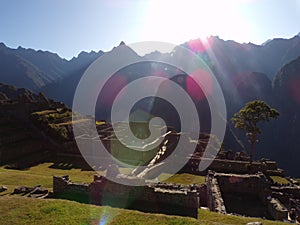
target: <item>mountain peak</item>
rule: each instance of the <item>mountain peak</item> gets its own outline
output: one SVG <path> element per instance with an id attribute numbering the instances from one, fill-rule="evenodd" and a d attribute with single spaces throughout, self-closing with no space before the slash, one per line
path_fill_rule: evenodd
<path id="1" fill-rule="evenodd" d="M 0 48 L 6 47 L 6 45 L 2 42 L 0 42 Z"/>
<path id="2" fill-rule="evenodd" d="M 119 46 L 126 45 L 124 41 L 121 41 L 119 45 Z"/>

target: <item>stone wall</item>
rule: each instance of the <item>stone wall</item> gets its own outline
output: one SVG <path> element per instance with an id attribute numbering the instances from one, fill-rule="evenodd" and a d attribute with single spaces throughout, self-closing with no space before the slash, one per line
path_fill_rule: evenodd
<path id="1" fill-rule="evenodd" d="M 269 193 L 270 183 L 264 174 L 260 173 L 254 174 L 231 174 L 219 173 L 215 173 L 215 175 L 214 175 L 217 179 L 222 193 L 238 193 L 243 195 L 258 196 L 260 200 L 264 203 L 266 203 L 266 197 L 267 197 Z"/>
<path id="2" fill-rule="evenodd" d="M 208 208 L 212 211 L 226 214 L 226 209 L 222 196 L 219 186 L 218 181 L 214 176 L 214 174 L 213 172 L 209 172 L 206 178 L 207 186 L 207 204 Z"/>
<path id="3" fill-rule="evenodd" d="M 294 198 L 300 199 L 300 190 L 299 186 L 283 186 L 279 187 L 275 186 L 273 186 L 272 185 L 271 190 L 275 192 L 284 193 L 289 195 L 293 197 Z"/>
<path id="4" fill-rule="evenodd" d="M 207 184 L 207 203 L 210 210 L 223 213 L 226 213 L 226 209 L 231 208 L 230 204 L 233 202 L 228 202 L 228 199 L 235 200 L 232 198 L 228 198 L 228 196 L 233 196 L 236 198 L 242 198 L 242 201 L 252 201 L 252 199 L 259 199 L 259 204 L 255 203 L 259 206 L 260 213 L 267 215 L 276 220 L 282 220 L 287 219 L 288 211 L 286 206 L 282 204 L 282 202 L 274 196 L 271 190 L 271 184 L 265 175 L 261 173 L 253 174 L 233 174 L 217 173 L 210 170 L 206 178 Z M 248 210 L 239 210 L 241 211 L 255 214 L 258 209 L 254 208 L 252 213 L 252 208 L 247 208 L 247 207 L 251 207 L 249 202 L 242 203 L 240 202 L 239 204 L 239 208 L 243 208 L 244 206 L 240 204 L 245 204 L 247 209 Z M 279 194 L 279 191 L 275 192 Z M 233 213 L 239 213 L 234 211 Z"/>
<path id="5" fill-rule="evenodd" d="M 121 208 L 125 208 L 138 210 L 146 212 L 157 213 L 161 213 L 174 215 L 187 216 L 197 218 L 199 205 L 199 189 L 203 189 L 197 185 L 187 186 L 161 183 L 151 184 L 145 184 L 145 186 L 128 186 L 119 184 L 111 181 L 101 176 L 94 176 L 94 182 L 87 184 L 75 184 L 70 181 L 68 176 L 63 177 L 53 177 L 53 189 L 54 195 L 58 197 L 62 196 L 87 195 L 89 203 L 100 205 L 108 205 Z M 146 181 L 139 179 L 138 183 Z M 127 178 L 119 178 L 123 180 Z"/>
<path id="6" fill-rule="evenodd" d="M 268 202 L 267 204 L 268 210 L 271 216 L 276 220 L 280 220 L 280 221 L 284 220 L 288 218 L 288 212 L 287 208 L 283 205 L 281 203 L 278 199 L 274 198 L 270 198 L 269 200 L 268 198 Z"/>
<path id="7" fill-rule="evenodd" d="M 69 178 L 69 176 L 65 175 L 67 176 L 59 177 L 54 176 L 53 179 L 53 191 L 54 197 L 77 201 L 80 202 L 85 203 L 89 203 L 89 185 L 87 184 L 81 183 L 73 183 Z"/>
<path id="8" fill-rule="evenodd" d="M 70 177 L 66 175 L 66 176 L 59 177 L 55 176 L 53 178 L 53 192 L 55 195 L 59 195 L 65 193 L 73 193 L 84 194 L 88 192 L 89 185 L 87 184 L 81 183 L 83 184 L 78 183 L 74 183 L 68 178 Z"/>
<path id="9" fill-rule="evenodd" d="M 181 172 L 186 173 L 190 173 L 200 175 L 206 175 L 209 169 L 213 171 L 225 173 L 244 174 L 262 172 L 268 175 L 273 175 L 284 176 L 284 171 L 278 168 L 276 162 L 272 161 L 265 161 L 261 162 L 259 161 L 252 163 L 251 168 L 248 161 L 228 160 L 220 159 L 216 159 L 212 160 L 208 158 L 202 158 L 192 157 L 188 162 L 181 170 Z M 200 161 L 204 161 L 211 162 L 208 168 L 204 171 L 199 171 L 199 165 Z"/>

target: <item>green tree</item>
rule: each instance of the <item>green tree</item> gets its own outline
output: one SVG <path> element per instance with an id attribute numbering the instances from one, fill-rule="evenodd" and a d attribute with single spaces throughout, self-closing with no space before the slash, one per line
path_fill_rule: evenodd
<path id="1" fill-rule="evenodd" d="M 272 108 L 267 104 L 263 101 L 257 100 L 253 100 L 255 101 L 248 102 L 245 106 L 244 108 L 243 108 L 233 116 L 232 120 L 235 125 L 235 128 L 243 129 L 246 133 L 246 137 L 247 137 L 250 144 L 250 149 L 249 154 L 250 158 L 250 162 L 251 164 L 253 160 L 254 150 L 254 143 L 258 140 L 258 136 L 261 132 L 261 129 L 257 126 L 259 122 L 270 121 L 268 120 L 276 118 L 279 116 L 279 112 L 275 109 Z"/>

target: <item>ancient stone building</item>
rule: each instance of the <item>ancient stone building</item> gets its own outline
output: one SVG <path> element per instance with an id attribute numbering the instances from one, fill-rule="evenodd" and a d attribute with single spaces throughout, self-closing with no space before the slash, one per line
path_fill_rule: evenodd
<path id="1" fill-rule="evenodd" d="M 146 212 L 157 213 L 161 213 L 174 215 L 187 216 L 197 218 L 199 205 L 199 195 L 201 187 L 196 185 L 188 186 L 170 184 L 160 183 L 150 184 L 152 183 L 146 183 L 145 180 L 138 178 L 129 178 L 132 179 L 136 179 L 141 185 L 144 184 L 144 186 L 128 186 L 116 183 L 109 180 L 102 176 L 94 176 L 94 182 L 87 184 L 77 184 L 70 181 L 68 176 L 62 177 L 53 177 L 53 192 L 56 197 L 78 200 L 98 205 L 108 205 L 121 208 L 133 209 Z M 127 177 L 121 177 L 118 179 L 130 179 Z M 85 200 L 81 198 L 86 197 Z"/>
<path id="2" fill-rule="evenodd" d="M 249 174 L 232 174 L 218 173 L 210 171 L 208 174 L 206 179 L 207 183 L 207 203 L 210 210 L 222 213 L 232 213 L 242 215 L 272 219 L 279 220 L 287 219 L 288 215 L 288 209 L 277 198 L 272 195 L 271 184 L 267 178 L 263 173 Z"/>

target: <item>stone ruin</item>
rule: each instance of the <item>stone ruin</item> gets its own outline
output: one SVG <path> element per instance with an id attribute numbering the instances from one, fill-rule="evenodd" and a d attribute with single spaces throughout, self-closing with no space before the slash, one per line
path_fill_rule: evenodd
<path id="1" fill-rule="evenodd" d="M 243 161 L 236 159 L 232 159 L 232 160 L 216 158 L 214 159 L 199 157 L 193 155 L 189 160 L 187 164 L 182 168 L 180 172 L 185 173 L 189 173 L 199 175 L 207 175 L 208 171 L 211 170 L 217 172 L 227 173 L 244 174 L 250 174 L 248 173 L 254 174 L 259 172 L 263 172 L 265 174 L 269 176 L 280 176 L 284 177 L 284 170 L 278 168 L 277 163 L 273 161 L 266 159 L 267 160 L 254 161 L 250 167 L 249 161 Z M 200 161 L 206 161 L 211 162 L 208 168 L 203 171 L 199 171 L 199 165 Z"/>
<path id="2" fill-rule="evenodd" d="M 46 198 L 49 194 L 49 193 L 48 189 L 41 187 L 41 185 L 38 185 L 33 187 L 25 186 L 20 186 L 15 188 L 12 194 L 21 194 L 22 196 L 26 196 L 25 195 L 32 198 Z"/>
<path id="3" fill-rule="evenodd" d="M 152 152 L 148 151 L 149 154 L 141 154 L 139 155 L 135 153 L 133 157 L 130 153 L 131 146 L 124 146 L 115 136 L 114 132 L 119 132 L 113 130 L 112 125 L 106 123 L 105 126 L 97 126 L 98 133 L 94 136 L 88 136 L 86 129 L 83 129 L 82 135 L 75 137 L 83 143 L 85 142 L 92 143 L 92 148 L 87 150 L 91 156 L 97 150 L 98 142 L 102 142 L 106 149 L 119 160 L 134 165 L 141 165 L 146 166 L 149 171 L 153 168 L 161 163 L 172 154 L 180 138 L 184 139 L 185 147 L 182 149 L 180 157 L 187 161 L 186 165 L 180 170 L 180 173 L 188 173 L 198 175 L 207 175 L 208 170 L 230 173 L 243 174 L 262 172 L 267 175 L 272 176 L 284 176 L 284 171 L 278 167 L 276 162 L 267 159 L 253 162 L 250 169 L 249 162 L 249 156 L 244 152 L 220 151 L 216 158 L 203 157 L 204 152 L 209 138 L 209 134 L 200 133 L 199 140 L 191 140 L 188 133 L 178 133 L 173 130 L 169 130 L 167 133 L 163 133 L 156 141 L 160 143 L 156 149 Z M 189 149 L 191 142 L 197 142 L 196 148 L 194 153 L 190 155 L 186 154 L 184 149 Z M 203 171 L 199 171 L 199 163 L 202 161 L 208 161 L 204 164 L 209 164 L 209 167 Z M 146 171 L 135 171 L 134 175 L 139 176 L 138 172 L 142 175 L 147 176 Z M 136 127 L 143 127 L 145 124 L 138 125 L 137 123 Z M 125 152 L 129 154 L 116 154 L 120 152 Z M 123 129 L 122 124 L 117 129 Z M 80 125 L 84 128 L 84 124 Z"/>
<path id="4" fill-rule="evenodd" d="M 142 186 L 128 186 L 113 182 L 102 176 L 95 175 L 93 183 L 72 183 L 68 176 L 59 177 L 53 176 L 53 196 L 57 198 L 63 198 L 98 205 L 109 205 L 114 207 L 130 209 L 153 213 L 162 213 L 172 215 L 187 216 L 197 218 L 198 214 L 198 208 L 203 207 L 207 207 L 212 211 L 227 214 L 232 214 L 270 219 L 283 221 L 288 219 L 288 214 L 291 208 L 295 208 L 299 216 L 300 209 L 300 190 L 298 186 L 275 186 L 263 173 L 259 172 L 255 174 L 238 174 L 218 173 L 213 171 L 209 171 L 206 177 L 206 183 L 201 185 L 184 185 L 161 183 L 150 183 L 143 179 L 131 176 L 117 175 L 118 179 L 132 179 L 133 182 L 137 182 Z"/>
<path id="5" fill-rule="evenodd" d="M 207 184 L 207 202 L 209 210 L 224 213 L 230 213 L 255 217 L 258 217 L 283 221 L 288 219 L 288 209 L 272 192 L 271 183 L 263 173 L 249 174 L 232 174 L 218 173 L 210 171 L 207 176 L 206 180 Z"/>
<path id="6" fill-rule="evenodd" d="M 188 186 L 162 183 L 148 183 L 142 179 L 134 177 L 119 177 L 119 179 L 134 179 L 145 186 L 128 186 L 116 183 L 109 180 L 102 176 L 98 176 L 96 175 L 93 182 L 89 184 L 80 184 L 71 182 L 68 176 L 59 177 L 55 176 L 53 178 L 53 193 L 55 197 L 64 198 L 82 201 L 88 203 L 99 205 L 108 205 L 121 208 L 133 209 L 145 212 L 156 213 L 161 213 L 173 215 L 187 216 L 197 218 L 200 205 L 200 197 L 205 187 L 204 186 L 192 185 Z"/>

